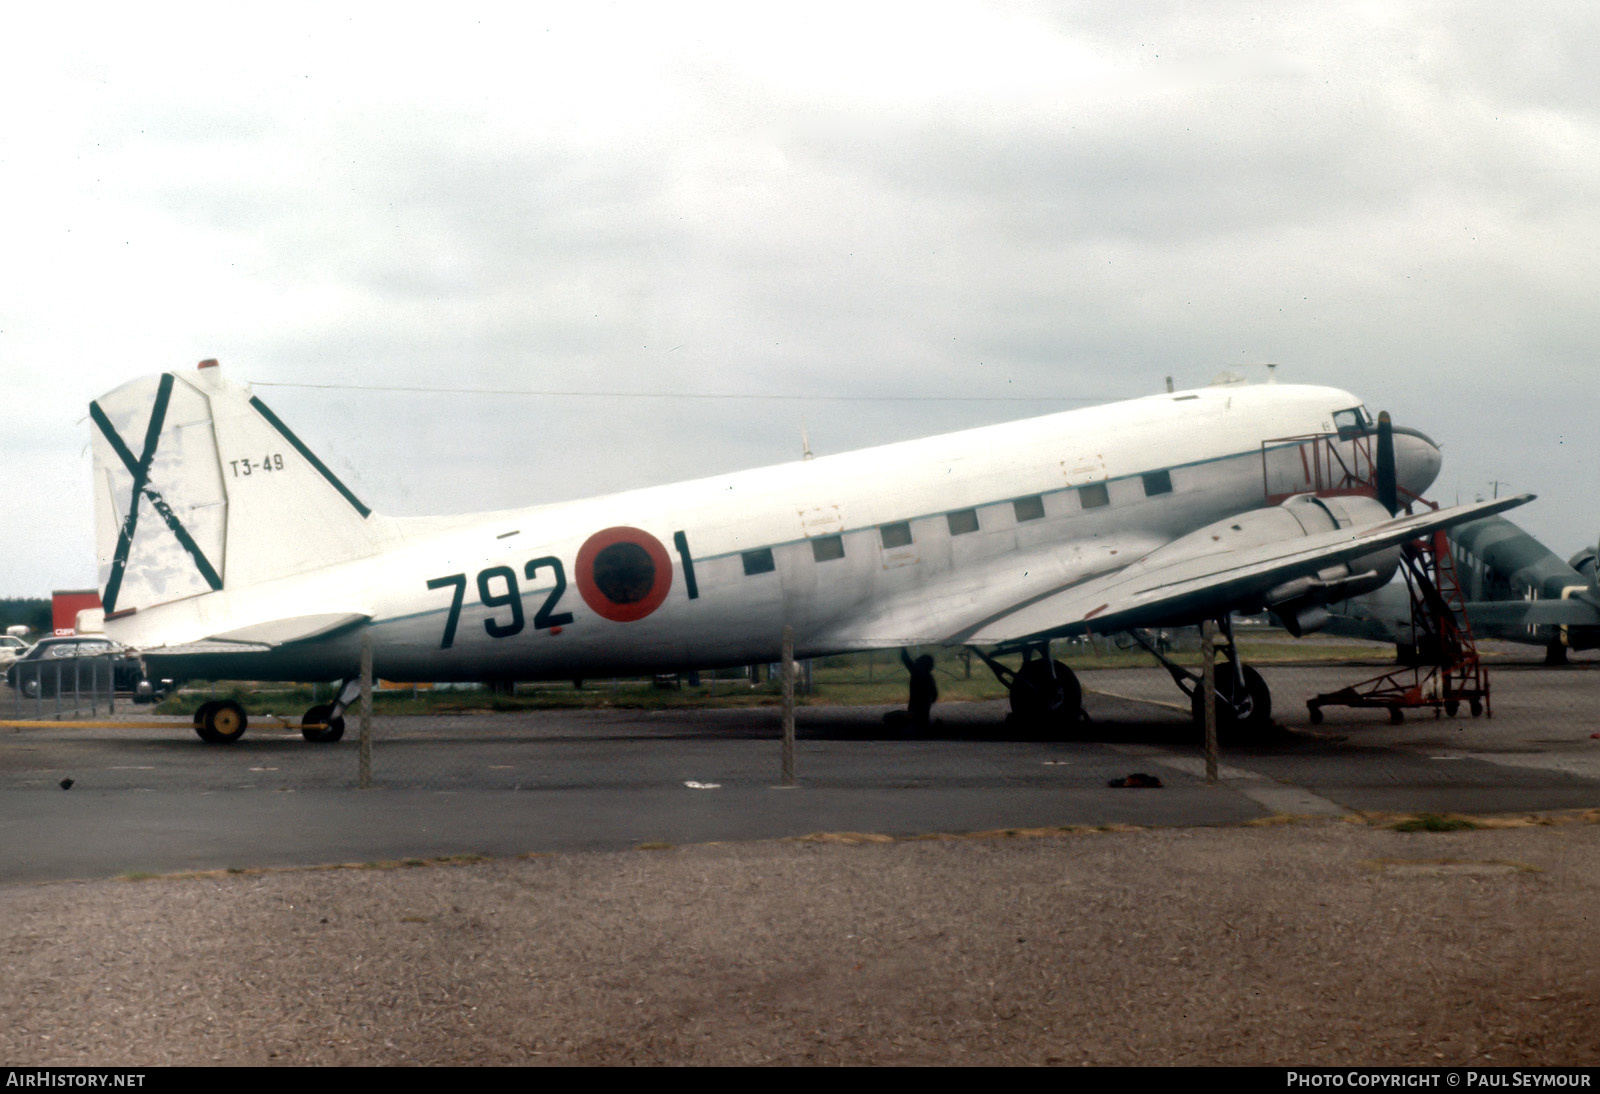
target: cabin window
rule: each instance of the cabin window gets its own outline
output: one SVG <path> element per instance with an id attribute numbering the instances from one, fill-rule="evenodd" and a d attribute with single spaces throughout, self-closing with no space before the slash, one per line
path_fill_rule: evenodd
<path id="1" fill-rule="evenodd" d="M 1078 490 L 1081 507 L 1087 509 L 1102 507 L 1109 505 L 1109 496 L 1108 489 L 1105 483 L 1094 483 L 1080 487 Z"/>
<path id="2" fill-rule="evenodd" d="M 1014 499 L 1013 505 L 1016 521 L 1021 522 L 1041 519 L 1045 516 L 1042 497 L 1037 496 Z"/>
<path id="3" fill-rule="evenodd" d="M 904 521 L 884 525 L 880 527 L 880 534 L 883 548 L 888 549 L 903 547 L 911 545 L 913 540 L 910 524 Z"/>
<path id="4" fill-rule="evenodd" d="M 837 535 L 811 539 L 811 544 L 815 561 L 820 562 L 842 559 L 845 553 L 842 537 Z"/>
<path id="5" fill-rule="evenodd" d="M 771 572 L 775 571 L 775 562 L 771 548 L 762 548 L 757 550 L 742 552 L 742 558 L 744 573 L 748 576 Z"/>
<path id="6" fill-rule="evenodd" d="M 1169 470 L 1159 470 L 1143 474 L 1142 479 L 1145 493 L 1148 497 L 1172 492 L 1173 489 Z"/>
<path id="7" fill-rule="evenodd" d="M 947 518 L 950 534 L 954 536 L 976 532 L 980 529 L 977 514 L 973 508 L 959 511 L 948 513 Z"/>

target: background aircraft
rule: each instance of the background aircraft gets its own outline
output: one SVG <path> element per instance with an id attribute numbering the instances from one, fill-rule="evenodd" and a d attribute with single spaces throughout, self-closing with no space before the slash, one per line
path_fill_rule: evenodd
<path id="1" fill-rule="evenodd" d="M 796 656 L 919 644 L 986 646 L 1023 656 L 1016 670 L 988 656 L 1019 716 L 1058 725 L 1078 717 L 1080 692 L 1070 670 L 1047 655 L 1051 637 L 1217 620 L 1227 632 L 1232 611 L 1271 608 L 1296 634 L 1322 625 L 1328 602 L 1383 586 L 1395 570 L 1402 543 L 1433 529 L 1519 505 L 1526 497 L 1395 517 L 1436 478 L 1439 450 L 1423 433 L 1374 422 L 1358 398 L 1337 389 L 1289 385 L 1229 385 L 1179 392 L 607 497 L 462 517 L 399 519 L 375 515 L 268 407 L 205 361 L 196 372 L 162 374 L 128 383 L 92 403 L 97 537 L 107 635 L 143 651 L 151 675 L 177 678 L 344 679 L 338 702 L 305 712 L 308 739 L 337 740 L 355 693 L 362 634 L 370 638 L 375 673 L 397 680 L 564 679 L 774 661 L 785 625 L 794 628 Z M 1270 725 L 1270 696 L 1260 676 L 1233 657 L 1217 684 L 1225 725 Z M 228 701 L 205 703 L 195 714 L 196 733 L 214 743 L 238 739 L 247 724 L 244 709 Z M 1194 674 L 1165 661 L 1179 686 L 1200 704 Z"/>
<path id="2" fill-rule="evenodd" d="M 1565 562 L 1520 527 L 1504 517 L 1492 516 L 1453 526 L 1447 534 L 1465 599 L 1468 620 L 1474 635 L 1545 647 L 1547 664 L 1565 663 L 1568 651 L 1600 648 L 1600 581 L 1596 572 L 1596 549 L 1584 548 Z M 1396 583 L 1333 606 L 1330 632 L 1395 641 L 1400 660 L 1426 659 L 1429 651 L 1417 649 L 1411 626 L 1410 599 L 1404 585 Z"/>

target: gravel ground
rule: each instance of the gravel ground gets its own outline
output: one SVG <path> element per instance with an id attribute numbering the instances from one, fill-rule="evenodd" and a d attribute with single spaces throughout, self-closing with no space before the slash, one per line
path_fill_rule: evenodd
<path id="1" fill-rule="evenodd" d="M 893 842 L 843 837 L 397 868 L 323 869 L 0 887 L 0 1056 L 11 1066 L 57 1064 L 1111 1064 L 1600 1064 L 1600 955 L 1593 916 L 1600 905 L 1600 828 L 1592 815 L 1553 826 L 1412 834 L 1335 821 L 1221 829 L 1143 830 Z"/>

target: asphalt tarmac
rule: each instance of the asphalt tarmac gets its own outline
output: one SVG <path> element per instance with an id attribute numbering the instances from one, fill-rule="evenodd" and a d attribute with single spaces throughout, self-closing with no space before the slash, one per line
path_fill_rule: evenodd
<path id="1" fill-rule="evenodd" d="M 1081 673 L 1089 721 L 1072 741 L 1020 740 L 1005 724 L 1003 703 L 940 704 L 931 735 L 900 740 L 884 725 L 884 708 L 802 707 L 794 787 L 780 786 L 779 715 L 775 708 L 664 711 L 552 711 L 383 720 L 377 728 L 370 789 L 358 789 L 355 731 L 337 746 L 308 746 L 293 727 L 274 729 L 257 717 L 245 739 L 231 747 L 204 747 L 181 718 L 166 728 L 0 730 L 0 882 L 26 882 L 196 870 L 593 850 L 767 839 L 823 832 L 869 832 L 898 836 L 1060 826 L 1220 827 L 1269 817 L 1429 811 L 1483 815 L 1595 808 L 1600 799 L 1600 663 L 1587 661 L 1566 669 L 1501 665 L 1493 670 L 1492 717 L 1417 715 L 1392 726 L 1385 711 L 1328 709 L 1320 726 L 1309 722 L 1304 699 L 1373 674 L 1378 666 L 1265 667 L 1281 729 L 1268 741 L 1224 750 L 1219 782 L 1209 785 L 1184 700 L 1160 669 Z M 1134 773 L 1157 777 L 1160 789 L 1108 786 Z M 9 696 L 0 695 L 0 718 L 10 713 Z M 148 721 L 137 708 L 118 716 Z"/>

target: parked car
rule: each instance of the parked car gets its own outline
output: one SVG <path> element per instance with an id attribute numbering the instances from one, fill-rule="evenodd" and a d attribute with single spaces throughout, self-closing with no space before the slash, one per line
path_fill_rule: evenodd
<path id="1" fill-rule="evenodd" d="M 24 655 L 32 647 L 21 637 L 9 634 L 0 635 L 0 666 L 7 666 Z"/>
<path id="2" fill-rule="evenodd" d="M 86 692 L 91 688 L 94 659 L 109 659 L 112 665 L 114 690 L 120 692 L 133 693 L 145 677 L 137 653 L 103 637 L 86 635 L 44 638 L 5 669 L 6 683 L 29 698 L 56 695 L 58 683 L 63 694 L 76 688 Z M 102 688 L 105 669 L 99 668 Z"/>

